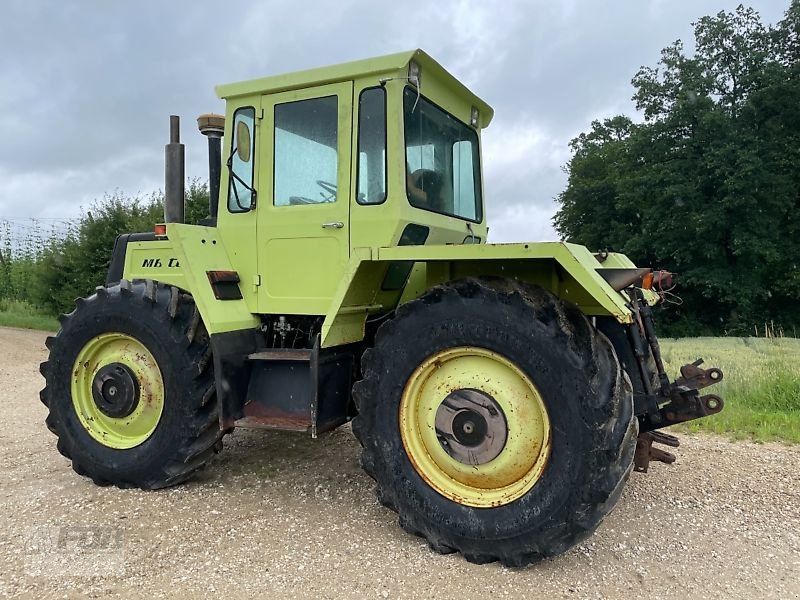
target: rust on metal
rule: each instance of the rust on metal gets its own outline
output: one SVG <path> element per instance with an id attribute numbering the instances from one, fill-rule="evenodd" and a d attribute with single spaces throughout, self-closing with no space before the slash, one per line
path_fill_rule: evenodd
<path id="1" fill-rule="evenodd" d="M 306 432 L 310 431 L 310 422 L 306 419 L 301 418 L 293 415 L 285 416 L 275 416 L 268 417 L 246 416 L 235 421 L 235 427 L 258 429 L 274 429 L 287 431 Z"/>
<path id="2" fill-rule="evenodd" d="M 704 363 L 702 359 L 695 360 L 695 362 L 682 366 L 680 370 L 681 376 L 674 381 L 674 386 L 683 386 L 697 390 L 719 383 L 723 378 L 723 372 L 717 368 L 704 369 L 699 366 Z"/>
<path id="3" fill-rule="evenodd" d="M 647 409 L 639 414 L 640 437 L 636 453 L 636 471 L 646 471 L 650 459 L 671 463 L 675 456 L 652 447 L 653 439 L 648 434 L 664 427 L 719 413 L 724 406 L 723 400 L 717 395 L 699 396 L 698 390 L 719 383 L 723 378 L 723 372 L 717 368 L 702 369 L 702 359 L 680 367 L 680 376 L 671 383 L 664 366 L 659 342 L 655 333 L 652 310 L 639 289 L 632 289 L 628 293 L 634 318 L 629 330 L 629 336 L 634 356 L 640 371 L 644 398 L 639 400 Z M 671 273 L 659 271 L 654 276 L 660 288 L 671 283 Z M 667 444 L 677 448 L 677 438 L 670 436 L 655 441 L 659 443 L 676 442 Z M 654 363 L 658 381 L 653 381 L 649 359 Z"/>
<path id="4" fill-rule="evenodd" d="M 659 422 L 655 425 L 650 421 L 640 421 L 640 431 L 634 457 L 634 471 L 647 472 L 651 460 L 670 464 L 676 461 L 674 454 L 653 446 L 653 444 L 660 444 L 675 448 L 679 447 L 679 441 L 677 437 L 655 430 L 664 427 L 715 414 L 723 410 L 724 402 L 721 397 L 712 394 L 699 396 L 698 390 L 720 382 L 723 378 L 723 372 L 717 368 L 703 369 L 699 366 L 704 362 L 700 359 L 684 366 L 680 369 L 681 376 L 668 386 L 668 396 L 659 398 Z"/>
<path id="5" fill-rule="evenodd" d="M 681 444 L 677 437 L 662 432 L 654 431 L 648 431 L 640 434 L 638 438 L 634 458 L 634 470 L 638 472 L 647 472 L 651 461 L 656 461 L 671 464 L 675 462 L 676 456 L 659 448 L 653 447 L 654 443 L 662 444 L 676 449 Z"/>
<path id="6" fill-rule="evenodd" d="M 663 427 L 688 421 L 718 413 L 724 408 L 724 402 L 721 397 L 711 394 L 702 396 L 698 396 L 698 390 L 721 381 L 723 377 L 722 371 L 716 368 L 707 370 L 699 369 L 696 364 L 681 367 L 681 372 L 692 374 L 691 379 L 683 376 L 674 382 L 670 388 L 670 401 L 661 407 L 660 411 L 663 421 Z"/>
<path id="7" fill-rule="evenodd" d="M 272 349 L 251 354 L 247 357 L 250 360 L 279 361 L 281 360 L 292 361 L 310 361 L 312 356 L 312 350 L 306 349 Z"/>
<path id="8" fill-rule="evenodd" d="M 261 404 L 257 402 L 247 402 L 243 408 L 243 417 L 235 421 L 236 427 L 257 428 L 266 428 L 305 432 L 310 430 L 312 424 L 309 411 L 294 413 Z"/>
<path id="9" fill-rule="evenodd" d="M 653 279 L 652 288 L 660 292 L 667 291 L 673 287 L 673 280 L 674 274 L 668 271 L 663 270 L 653 271 Z"/>

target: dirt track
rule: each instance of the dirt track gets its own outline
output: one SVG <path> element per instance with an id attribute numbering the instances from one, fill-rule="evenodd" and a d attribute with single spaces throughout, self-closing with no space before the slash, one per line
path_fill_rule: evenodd
<path id="1" fill-rule="evenodd" d="M 238 431 L 226 438 L 224 452 L 192 483 L 166 491 L 150 492 L 99 488 L 75 474 L 55 449 L 55 438 L 43 425 L 46 410 L 38 400 L 39 364 L 45 357 L 43 333 L 0 328 L 0 402 L 6 415 L 0 424 L 0 597 L 134 597 L 431 598 L 527 597 L 532 598 L 800 598 L 800 447 L 732 443 L 717 437 L 684 437 L 676 465 L 656 465 L 648 475 L 634 474 L 617 509 L 586 544 L 561 557 L 520 570 L 471 565 L 459 557 L 433 554 L 421 540 L 405 534 L 396 524 L 396 516 L 376 503 L 370 481 L 357 465 L 357 444 L 346 429 L 316 440 L 293 434 Z"/>

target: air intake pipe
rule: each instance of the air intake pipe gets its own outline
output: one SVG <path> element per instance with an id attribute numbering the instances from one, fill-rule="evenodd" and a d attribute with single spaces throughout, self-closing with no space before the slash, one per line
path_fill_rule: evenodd
<path id="1" fill-rule="evenodd" d="M 180 117 L 173 114 L 170 118 L 170 141 L 165 148 L 165 183 L 164 216 L 166 223 L 183 223 L 185 219 L 185 147 L 180 142 Z"/>
<path id="2" fill-rule="evenodd" d="M 221 141 L 224 131 L 224 117 L 218 114 L 208 113 L 199 116 L 197 120 L 198 128 L 202 134 L 207 136 L 208 140 L 209 172 L 209 213 L 211 222 L 215 225 L 218 213 L 221 168 Z"/>

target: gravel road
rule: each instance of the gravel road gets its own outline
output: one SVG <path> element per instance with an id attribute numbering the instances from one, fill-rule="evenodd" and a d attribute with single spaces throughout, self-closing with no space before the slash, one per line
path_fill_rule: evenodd
<path id="1" fill-rule="evenodd" d="M 359 470 L 357 445 L 347 427 L 314 441 L 298 434 L 241 430 L 226 438 L 224 451 L 192 483 L 157 493 L 99 487 L 75 474 L 55 449 L 55 438 L 44 428 L 45 409 L 38 400 L 40 362 L 45 359 L 44 333 L 0 328 L 0 402 L 7 416 L 0 423 L 0 596 L 31 598 L 94 597 L 145 598 L 179 597 L 360 598 L 674 598 L 800 598 L 800 447 L 736 442 L 709 436 L 685 436 L 674 466 L 656 464 L 647 475 L 633 474 L 618 507 L 588 542 L 558 558 L 519 570 L 469 564 L 458 555 L 442 556 L 432 553 L 420 539 L 407 535 L 396 525 L 396 516 L 376 503 L 369 478 Z"/>

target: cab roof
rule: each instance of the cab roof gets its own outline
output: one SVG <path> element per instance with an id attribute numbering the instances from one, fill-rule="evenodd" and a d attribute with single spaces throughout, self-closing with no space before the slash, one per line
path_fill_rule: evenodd
<path id="1" fill-rule="evenodd" d="M 296 89 L 300 89 L 374 75 L 385 75 L 390 76 L 401 70 L 407 72 L 408 66 L 412 60 L 420 66 L 422 74 L 421 79 L 421 89 L 424 90 L 425 77 L 433 77 L 443 83 L 455 93 L 471 102 L 480 111 L 480 127 L 488 127 L 493 115 L 493 109 L 421 49 L 334 65 L 216 86 L 215 91 L 219 98 L 226 99 L 255 94 L 266 94 Z"/>

